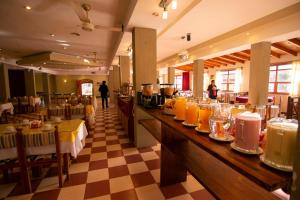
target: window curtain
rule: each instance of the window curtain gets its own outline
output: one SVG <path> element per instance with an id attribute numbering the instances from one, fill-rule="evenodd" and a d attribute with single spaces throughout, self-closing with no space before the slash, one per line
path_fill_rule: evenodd
<path id="1" fill-rule="evenodd" d="M 222 87 L 222 73 L 219 71 L 217 71 L 216 74 L 215 83 L 218 89 L 221 89 Z"/>
<path id="2" fill-rule="evenodd" d="M 185 90 L 189 90 L 189 72 L 183 72 L 182 75 L 182 81 L 183 79 L 182 84 L 182 90 L 185 91 Z"/>
<path id="3" fill-rule="evenodd" d="M 300 96 L 300 61 L 297 61 L 293 62 L 293 71 L 291 85 L 290 95 L 293 96 Z"/>
<path id="4" fill-rule="evenodd" d="M 203 77 L 204 81 L 203 86 L 203 91 L 206 91 L 208 87 L 209 83 L 210 84 L 209 80 L 209 76 L 208 73 L 204 73 L 204 79 Z"/>
<path id="5" fill-rule="evenodd" d="M 235 79 L 234 88 L 234 92 L 237 93 L 241 91 L 242 77 L 242 72 L 241 68 L 239 68 L 235 70 Z"/>

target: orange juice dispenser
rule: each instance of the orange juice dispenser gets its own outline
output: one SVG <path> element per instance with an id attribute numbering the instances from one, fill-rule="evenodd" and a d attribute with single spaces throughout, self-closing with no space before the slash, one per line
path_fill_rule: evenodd
<path id="1" fill-rule="evenodd" d="M 197 126 L 198 120 L 199 107 L 198 107 L 197 103 L 192 101 L 188 101 L 186 104 L 185 120 L 183 124 L 187 126 Z"/>
<path id="2" fill-rule="evenodd" d="M 175 117 L 174 119 L 177 120 L 184 121 L 185 119 L 186 105 L 187 99 L 183 97 L 177 97 L 175 101 L 174 109 Z"/>
<path id="3" fill-rule="evenodd" d="M 213 112 L 211 104 L 200 104 L 199 107 L 199 112 L 198 123 L 198 127 L 196 129 L 197 131 L 202 132 L 208 133 L 209 131 L 209 119 Z"/>

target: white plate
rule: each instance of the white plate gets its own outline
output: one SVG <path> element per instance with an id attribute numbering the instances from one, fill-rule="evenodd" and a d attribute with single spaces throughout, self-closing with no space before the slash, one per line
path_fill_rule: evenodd
<path id="1" fill-rule="evenodd" d="M 197 127 L 194 129 L 198 132 L 203 133 L 210 133 L 210 131 L 209 130 L 205 131 L 207 130 L 201 130 Z"/>
<path id="2" fill-rule="evenodd" d="M 234 142 L 230 144 L 231 148 L 232 148 L 237 151 L 245 154 L 254 155 L 262 154 L 263 152 L 262 148 L 259 147 L 257 150 L 247 150 L 236 146 L 235 142 Z"/>
<path id="3" fill-rule="evenodd" d="M 173 115 L 174 117 L 175 113 L 174 115 L 173 111 L 168 110 L 164 109 L 163 112 L 163 114 L 169 115 Z"/>
<path id="4" fill-rule="evenodd" d="M 216 138 L 213 134 L 209 134 L 209 137 L 212 139 L 222 142 L 230 142 L 234 140 L 234 137 L 232 135 L 228 135 L 228 136 L 223 138 L 217 137 Z"/>
<path id="5" fill-rule="evenodd" d="M 185 121 L 182 119 L 178 119 L 177 120 L 176 115 L 173 119 L 177 121 Z"/>
<path id="6" fill-rule="evenodd" d="M 293 166 L 280 165 L 266 159 L 265 158 L 264 154 L 260 156 L 260 161 L 269 166 L 270 167 L 283 171 L 288 172 L 292 172 L 293 170 Z"/>
<path id="7" fill-rule="evenodd" d="M 197 127 L 199 125 L 195 124 L 190 124 L 185 122 L 185 121 L 181 123 L 184 124 L 182 125 L 189 127 Z"/>

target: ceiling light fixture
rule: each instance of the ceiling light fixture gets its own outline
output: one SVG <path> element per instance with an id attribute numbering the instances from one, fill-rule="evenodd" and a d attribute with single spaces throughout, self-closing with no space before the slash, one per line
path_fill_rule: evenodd
<path id="1" fill-rule="evenodd" d="M 89 60 L 84 58 L 83 61 L 83 62 L 87 63 L 91 63 L 90 62 Z"/>
<path id="2" fill-rule="evenodd" d="M 56 35 L 51 33 L 50 36 L 53 37 Z"/>
<path id="3" fill-rule="evenodd" d="M 62 43 L 59 45 L 66 46 L 71 46 L 71 45 L 66 43 Z"/>
<path id="4" fill-rule="evenodd" d="M 162 15 L 162 19 L 166 20 L 168 17 L 168 12 L 166 7 L 164 7 L 164 10 Z"/>
<path id="5" fill-rule="evenodd" d="M 172 0 L 171 6 L 173 10 L 176 10 L 177 8 L 177 0 Z"/>
<path id="6" fill-rule="evenodd" d="M 32 9 L 31 6 L 27 6 L 29 5 L 23 7 L 27 10 L 31 10 Z"/>

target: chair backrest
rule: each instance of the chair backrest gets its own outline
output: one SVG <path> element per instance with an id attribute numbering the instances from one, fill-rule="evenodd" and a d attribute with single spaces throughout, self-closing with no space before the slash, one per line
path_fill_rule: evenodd
<path id="1" fill-rule="evenodd" d="M 293 97 L 289 96 L 288 98 L 287 109 L 287 119 L 298 119 L 299 112 L 298 107 L 298 105 L 296 104 L 300 103 L 300 97 Z"/>
<path id="2" fill-rule="evenodd" d="M 70 104 L 66 104 L 65 107 L 65 113 L 64 113 L 66 121 L 67 120 L 71 120 L 72 116 L 71 115 L 71 105 Z"/>

